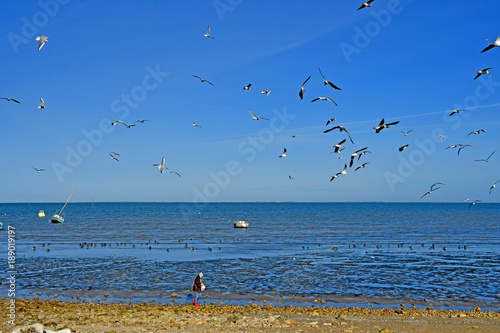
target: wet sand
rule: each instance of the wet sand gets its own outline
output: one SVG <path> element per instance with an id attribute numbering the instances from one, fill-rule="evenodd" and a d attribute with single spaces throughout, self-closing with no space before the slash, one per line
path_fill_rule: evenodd
<path id="1" fill-rule="evenodd" d="M 16 301 L 16 314 L 15 327 L 8 323 L 8 318 L 3 315 L 0 328 L 0 332 L 10 332 L 15 329 L 38 323 L 51 330 L 69 329 L 74 332 L 225 332 L 360 332 L 500 332 L 500 311 L 482 311 L 478 307 L 471 311 L 420 309 L 403 305 L 396 309 L 339 308 L 311 306 L 307 307 L 259 305 L 253 303 L 245 306 L 222 305 L 213 303 L 205 303 L 199 308 L 189 305 L 144 303 L 140 304 L 131 303 L 67 302 L 56 300 L 33 300 L 21 299 Z M 3 298 L 0 302 L 0 308 L 7 309 L 8 302 Z"/>

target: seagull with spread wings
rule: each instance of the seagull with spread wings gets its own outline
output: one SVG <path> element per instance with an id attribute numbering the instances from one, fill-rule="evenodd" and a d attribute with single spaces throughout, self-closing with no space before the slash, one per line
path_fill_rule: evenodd
<path id="1" fill-rule="evenodd" d="M 248 111 L 251 115 L 253 120 L 261 120 L 259 119 L 266 120 L 270 120 L 267 118 L 257 117 L 254 113 L 249 110 Z"/>
<path id="2" fill-rule="evenodd" d="M 490 188 L 489 190 L 489 194 L 491 194 L 492 189 L 494 189 L 495 188 L 497 183 L 500 182 L 500 180 L 499 180 L 493 184 Z"/>
<path id="3" fill-rule="evenodd" d="M 364 163 L 357 167 L 354 171 L 357 171 L 358 169 L 365 168 L 366 165 L 370 163 L 371 162 L 368 162 Z"/>
<path id="4" fill-rule="evenodd" d="M 330 180 L 330 182 L 341 175 L 341 174 L 346 175 L 347 173 L 347 164 L 345 164 L 344 169 L 340 172 L 337 173 L 333 175 L 332 176 Z"/>
<path id="5" fill-rule="evenodd" d="M 328 85 L 335 89 L 339 91 L 341 91 L 341 89 L 331 82 L 326 79 L 322 73 L 319 67 L 318 68 L 318 69 L 324 81 L 324 85 Z"/>
<path id="6" fill-rule="evenodd" d="M 177 172 L 175 171 L 171 171 L 169 172 L 177 175 L 180 177 L 182 176 Z"/>
<path id="7" fill-rule="evenodd" d="M 409 145 L 407 143 L 406 145 L 399 147 L 398 148 L 399 152 L 401 152 L 405 149 L 407 149 Z"/>
<path id="8" fill-rule="evenodd" d="M 330 101 L 331 102 L 337 106 L 339 105 L 335 102 L 335 101 L 328 97 L 327 97 L 322 96 L 318 97 L 312 100 L 311 102 L 314 102 L 320 100 L 326 101 Z"/>
<path id="9" fill-rule="evenodd" d="M 366 7 L 372 7 L 371 3 L 375 0 L 369 0 L 365 2 L 362 2 L 361 6 L 356 10 L 360 10 Z"/>
<path id="10" fill-rule="evenodd" d="M 147 121 L 151 121 L 150 120 L 144 119 L 142 120 L 133 121 L 136 123 L 143 123 Z"/>
<path id="11" fill-rule="evenodd" d="M 161 174 L 163 174 L 164 170 L 167 169 L 168 169 L 165 165 L 165 157 L 163 157 L 161 163 L 159 164 L 153 164 L 153 166 L 157 166 Z"/>
<path id="12" fill-rule="evenodd" d="M 210 36 L 210 24 L 207 29 L 206 35 L 205 33 L 204 36 L 208 38 L 214 39 L 214 37 Z"/>
<path id="13" fill-rule="evenodd" d="M 193 125 L 191 126 L 196 127 L 200 127 L 201 129 L 201 126 L 197 124 L 195 123 L 197 122 L 193 122 Z"/>
<path id="14" fill-rule="evenodd" d="M 47 107 L 45 107 L 43 98 L 40 98 L 40 105 L 37 107 L 40 109 L 44 109 Z"/>
<path id="15" fill-rule="evenodd" d="M 459 155 L 461 150 L 466 148 L 467 147 L 474 147 L 473 145 L 465 144 L 467 145 L 462 145 L 458 150 L 457 155 Z"/>
<path id="16" fill-rule="evenodd" d="M 480 77 L 480 76 L 484 74 L 489 74 L 490 72 L 488 71 L 494 67 L 489 67 L 491 68 L 482 69 L 484 70 L 477 71 L 477 74 L 475 78 L 473 79 L 475 80 Z"/>
<path id="17" fill-rule="evenodd" d="M 354 143 L 349 133 L 346 129 L 345 127 L 341 126 L 336 126 L 334 127 L 326 130 L 322 133 L 327 133 L 333 130 L 338 129 L 339 129 L 340 132 L 345 131 L 348 135 L 350 140 L 354 145 Z"/>
<path id="18" fill-rule="evenodd" d="M 479 129 L 479 130 L 471 132 L 466 136 L 469 136 L 473 134 L 476 135 L 480 134 L 480 132 L 488 133 L 487 132 L 487 131 L 483 129 Z"/>
<path id="19" fill-rule="evenodd" d="M 397 131 L 401 132 L 401 134 L 402 132 L 404 136 L 406 136 L 411 132 L 412 132 L 413 129 L 409 130 L 408 132 L 404 132 L 404 131 L 398 129 Z"/>
<path id="20" fill-rule="evenodd" d="M 286 152 L 287 154 L 287 150 L 285 147 L 284 150 L 282 154 L 277 157 L 283 158 L 281 157 L 287 157 Z"/>
<path id="21" fill-rule="evenodd" d="M 120 162 L 120 160 L 113 155 L 115 154 L 109 153 L 108 152 L 109 155 L 112 159 L 117 161 Z"/>
<path id="22" fill-rule="evenodd" d="M 352 154 L 351 155 L 349 167 L 353 167 L 352 166 L 354 162 L 355 157 L 360 155 L 359 154 L 359 153 L 367 149 L 369 147 L 365 147 L 356 151 Z"/>
<path id="23" fill-rule="evenodd" d="M 46 42 L 49 42 L 49 37 L 48 37 L 44 35 L 36 37 L 36 41 L 38 41 L 39 42 L 38 51 L 40 51 L 42 47 L 43 47 Z"/>
<path id="24" fill-rule="evenodd" d="M 263 90 L 262 93 L 263 94 L 267 95 L 266 96 L 270 94 L 271 92 L 271 90 Z"/>
<path id="25" fill-rule="evenodd" d="M 8 101 L 10 101 L 17 102 L 15 103 L 21 104 L 18 100 L 11 98 L 3 97 L 5 98 L 0 98 L 0 99 L 4 99 Z"/>
<path id="26" fill-rule="evenodd" d="M 299 96 L 301 100 L 303 99 L 303 95 L 305 91 L 305 85 L 307 81 L 312 77 L 310 75 L 303 83 L 299 92 Z"/>
<path id="27" fill-rule="evenodd" d="M 249 83 L 248 85 L 243 87 L 243 90 L 249 90 L 250 92 L 251 88 L 251 85 L 253 84 Z"/>
<path id="28" fill-rule="evenodd" d="M 332 146 L 336 149 L 334 149 L 334 153 L 339 153 L 344 149 L 340 150 L 342 149 L 339 149 L 343 147 L 343 143 L 347 142 L 346 141 L 346 139 L 345 139 L 341 141 L 337 144 L 336 144 Z"/>
<path id="29" fill-rule="evenodd" d="M 495 47 L 496 46 L 500 46 L 500 35 L 496 40 L 496 41 L 492 43 L 482 50 L 481 53 L 483 53 Z"/>
<path id="30" fill-rule="evenodd" d="M 123 121 L 119 120 L 116 121 L 111 123 L 112 126 L 114 126 L 118 124 L 119 123 L 120 123 L 126 126 L 126 125 Z"/>
<path id="31" fill-rule="evenodd" d="M 329 124 L 330 123 L 337 120 L 335 119 L 337 118 L 330 118 L 332 119 L 328 119 L 325 126 L 328 126 Z"/>
<path id="32" fill-rule="evenodd" d="M 473 201 L 471 204 L 470 202 L 469 209 L 470 211 L 470 208 L 476 204 L 476 203 L 481 202 L 483 201 L 480 200 L 477 200 Z"/>
<path id="33" fill-rule="evenodd" d="M 375 129 L 376 133 L 378 133 L 384 129 L 385 128 L 389 128 L 389 126 L 395 125 L 399 123 L 399 121 L 394 122 L 385 124 L 385 119 L 383 118 L 377 126 L 372 129 Z"/>
<path id="34" fill-rule="evenodd" d="M 442 187 L 438 187 L 434 188 L 434 184 L 433 186 L 431 186 L 430 190 L 420 197 L 420 199 L 421 199 L 427 195 L 432 193 L 432 192 L 441 188 Z"/>
<path id="35" fill-rule="evenodd" d="M 39 175 L 41 171 L 42 172 L 47 170 L 44 169 L 38 169 L 34 167 L 32 167 Z"/>
<path id="36" fill-rule="evenodd" d="M 455 114 L 457 114 L 461 111 L 464 111 L 464 109 L 457 109 L 455 110 L 454 110 L 448 115 L 451 116 Z"/>
<path id="37" fill-rule="evenodd" d="M 212 85 L 214 84 L 209 81 L 205 79 L 195 75 L 191 75 L 194 77 L 200 79 L 202 83 L 205 82 L 210 83 L 208 84 Z"/>
<path id="38" fill-rule="evenodd" d="M 488 163 L 490 158 L 491 158 L 491 156 L 497 151 L 493 151 L 488 157 L 489 158 L 483 159 L 473 160 L 476 161 L 484 161 Z"/>

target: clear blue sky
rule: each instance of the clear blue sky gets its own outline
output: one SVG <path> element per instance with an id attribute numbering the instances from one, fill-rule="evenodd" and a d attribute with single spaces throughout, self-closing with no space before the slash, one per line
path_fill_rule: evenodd
<path id="1" fill-rule="evenodd" d="M 312 1 L 306 2 L 229 0 L 209 1 L 14 1 L 4 6 L 0 44 L 2 58 L 0 96 L 18 99 L 22 104 L 0 100 L 1 119 L 0 202 L 63 202 L 75 186 L 74 201 L 320 201 L 462 201 L 466 199 L 500 202 L 500 185 L 488 195 L 489 187 L 500 178 L 500 46 L 481 54 L 481 50 L 500 36 L 499 1 L 458 1 L 452 2 L 375 0 L 372 8 L 357 9 L 362 1 Z M 355 143 L 346 142 L 341 161 L 331 147 L 346 137 L 345 133 L 323 131 L 333 125 L 345 125 Z M 343 175 L 329 183 L 333 174 L 341 171 L 353 151 L 368 146 L 368 153 Z M 382 118 L 400 123 L 375 135 L 373 128 Z M 120 119 L 129 125 L 140 119 L 152 120 L 128 129 L 120 123 L 110 129 L 109 122 Z M 419 200 L 434 182 L 444 182 L 446 186 Z M 152 165 L 165 156 L 168 169 L 163 175 Z M 342 92 L 323 85 L 318 66 L 329 81 L 342 88 Z M 453 144 L 472 144 L 457 156 L 457 150 L 444 148 Z M 50 39 L 39 52 L 36 37 L 44 34 Z M 310 75 L 303 101 L 298 96 L 301 84 Z M 492 66 L 491 73 L 474 80 L 477 71 Z M 321 95 L 337 101 L 338 107 L 327 101 L 310 102 Z M 213 87 L 192 77 L 193 73 L 214 83 Z M 248 110 L 270 120 L 252 120 Z M 118 152 L 121 163 L 111 159 L 107 153 Z M 496 150 L 489 163 L 473 161 L 487 157 Z M 456 108 L 467 109 L 452 117 L 447 115 Z M 203 37 L 209 24 L 214 39 Z M 480 128 L 488 131 L 479 135 L 466 135 Z M 45 100 L 46 109 L 38 109 L 40 96 Z M 353 171 L 362 162 L 371 162 L 363 169 Z M 338 120 L 326 127 L 326 120 L 334 117 Z M 396 129 L 413 131 L 406 137 Z M 410 146 L 401 153 L 396 149 L 406 144 Z M 267 96 L 260 93 L 264 88 L 273 91 Z M 286 146 L 287 158 L 278 158 Z M 39 175 L 32 167 L 47 169 Z M 241 88 L 251 82 L 250 92 Z M 168 172 L 178 171 L 182 177 Z"/>

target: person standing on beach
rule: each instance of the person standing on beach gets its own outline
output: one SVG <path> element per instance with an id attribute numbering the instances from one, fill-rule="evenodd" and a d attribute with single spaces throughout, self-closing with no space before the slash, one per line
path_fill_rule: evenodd
<path id="1" fill-rule="evenodd" d="M 201 280 L 203 276 L 203 274 L 204 273 L 200 272 L 195 279 L 193 287 L 193 291 L 195 292 L 195 296 L 192 301 L 193 302 L 195 307 L 199 307 L 199 305 L 197 302 L 199 297 L 201 297 L 201 292 L 204 291 L 205 287 Z"/>

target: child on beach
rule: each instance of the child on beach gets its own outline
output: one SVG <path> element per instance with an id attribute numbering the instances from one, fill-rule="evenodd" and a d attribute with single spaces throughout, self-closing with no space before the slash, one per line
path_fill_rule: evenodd
<path id="1" fill-rule="evenodd" d="M 195 296 L 192 301 L 193 302 L 195 307 L 199 307 L 199 305 L 197 302 L 199 297 L 201 297 L 201 292 L 204 291 L 205 287 L 203 283 L 201 281 L 202 276 L 203 278 L 203 274 L 204 273 L 200 272 L 195 279 L 193 287 L 193 291 L 195 292 Z"/>

